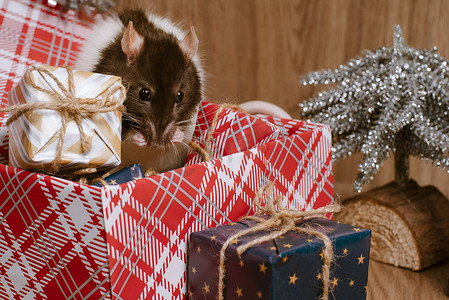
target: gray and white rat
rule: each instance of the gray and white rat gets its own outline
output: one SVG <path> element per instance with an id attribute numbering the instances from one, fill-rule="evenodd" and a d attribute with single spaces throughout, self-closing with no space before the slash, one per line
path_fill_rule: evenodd
<path id="1" fill-rule="evenodd" d="M 141 163 L 143 168 L 163 172 L 183 166 L 188 149 L 188 143 L 192 137 L 199 105 L 203 97 L 203 73 L 197 52 L 198 39 L 192 26 L 187 34 L 169 20 L 141 10 L 131 10 L 107 17 L 97 22 L 92 33 L 81 50 L 75 68 L 82 70 L 119 76 L 128 90 L 124 104 L 125 110 L 122 120 L 122 165 L 126 166 L 136 163 Z"/>

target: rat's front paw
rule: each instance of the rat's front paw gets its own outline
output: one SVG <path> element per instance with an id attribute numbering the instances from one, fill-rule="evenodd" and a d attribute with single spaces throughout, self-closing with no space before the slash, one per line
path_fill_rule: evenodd
<path id="1" fill-rule="evenodd" d="M 147 146 L 147 142 L 144 136 L 140 133 L 137 133 L 132 136 L 132 142 L 138 146 L 141 147 L 145 147 Z"/>
<path id="2" fill-rule="evenodd" d="M 182 131 L 178 128 L 177 128 L 173 136 L 170 141 L 176 144 L 177 143 L 179 143 L 183 141 L 184 137 L 184 132 Z"/>

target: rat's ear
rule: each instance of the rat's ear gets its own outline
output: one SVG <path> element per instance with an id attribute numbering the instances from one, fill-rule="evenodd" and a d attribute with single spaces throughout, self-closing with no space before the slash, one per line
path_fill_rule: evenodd
<path id="1" fill-rule="evenodd" d="M 197 53 L 199 40 L 198 39 L 195 32 L 194 28 L 192 25 L 189 32 L 180 43 L 180 47 L 184 54 L 188 59 L 191 59 Z"/>
<path id="2" fill-rule="evenodd" d="M 121 42 L 122 51 L 126 54 L 128 59 L 128 63 L 129 63 L 135 60 L 138 55 L 141 51 L 143 47 L 144 38 L 134 29 L 132 21 L 129 21 L 129 23 L 123 35 Z"/>

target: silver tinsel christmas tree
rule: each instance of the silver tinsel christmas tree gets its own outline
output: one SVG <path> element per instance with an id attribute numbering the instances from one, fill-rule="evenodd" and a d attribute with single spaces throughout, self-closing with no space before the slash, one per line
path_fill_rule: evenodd
<path id="1" fill-rule="evenodd" d="M 362 152 L 363 156 L 354 185 L 354 190 L 361 191 L 363 185 L 371 179 L 387 157 L 394 153 L 395 163 L 395 181 L 402 186 L 408 181 L 409 155 L 415 155 L 449 171 L 449 62 L 436 53 L 436 48 L 429 50 L 416 49 L 405 45 L 400 26 L 396 25 L 394 29 L 394 44 L 392 48 L 384 47 L 374 51 L 366 51 L 365 56 L 356 58 L 334 70 L 312 72 L 301 78 L 301 83 L 305 85 L 329 84 L 336 83 L 333 87 L 300 104 L 302 116 L 321 123 L 329 124 L 333 134 L 333 159 L 345 157 L 355 152 Z"/>

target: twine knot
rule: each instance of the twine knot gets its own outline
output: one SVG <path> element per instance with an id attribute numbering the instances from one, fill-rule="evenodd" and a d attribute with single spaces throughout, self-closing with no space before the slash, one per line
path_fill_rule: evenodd
<path id="1" fill-rule="evenodd" d="M 229 103 L 222 103 L 217 109 L 211 122 L 209 129 L 207 130 L 206 137 L 204 143 L 204 148 L 199 145 L 193 141 L 190 141 L 189 144 L 190 148 L 200 155 L 203 160 L 207 162 L 211 160 L 213 156 L 211 147 L 213 134 L 217 126 L 220 114 L 222 113 L 224 109 L 228 108 L 247 113 L 241 108 L 237 105 Z"/>
<path id="2" fill-rule="evenodd" d="M 240 257 L 248 248 L 272 240 L 281 236 L 290 231 L 295 231 L 304 234 L 316 236 L 324 242 L 323 259 L 324 261 L 322 269 L 323 287 L 322 300 L 328 300 L 330 281 L 330 265 L 333 259 L 332 243 L 328 236 L 318 230 L 311 228 L 297 226 L 296 223 L 316 218 L 325 218 L 325 214 L 339 212 L 342 207 L 340 204 L 335 204 L 305 212 L 297 211 L 285 208 L 282 204 L 280 196 L 273 197 L 274 185 L 271 181 L 259 189 L 255 197 L 254 204 L 258 209 L 254 215 L 243 218 L 259 222 L 258 224 L 235 234 L 228 238 L 220 250 L 220 257 L 218 295 L 219 300 L 223 300 L 225 269 L 225 252 L 228 246 L 236 239 L 242 236 L 259 231 L 265 231 L 269 233 L 256 239 L 241 245 L 237 248 L 237 252 Z M 268 190 L 268 198 L 265 206 L 260 205 L 260 197 Z M 269 216 L 268 220 L 262 216 Z"/>
<path id="3" fill-rule="evenodd" d="M 89 143 L 85 132 L 82 125 L 83 115 L 90 115 L 96 113 L 104 113 L 118 110 L 123 112 L 124 108 L 123 104 L 126 94 L 126 89 L 121 85 L 117 85 L 115 88 L 109 89 L 103 98 L 76 97 L 73 71 L 70 66 L 63 66 L 67 71 L 68 87 L 64 86 L 58 78 L 49 70 L 39 65 L 31 65 L 25 73 L 24 77 L 26 84 L 36 90 L 44 93 L 58 100 L 56 103 L 44 102 L 34 102 L 22 104 L 0 109 L 1 112 L 7 112 L 11 113 L 6 123 L 8 125 L 16 120 L 25 113 L 37 109 L 45 109 L 57 111 L 61 114 L 62 120 L 61 129 L 59 133 L 59 140 L 55 157 L 53 164 L 48 172 L 54 174 L 60 169 L 61 161 L 62 149 L 68 122 L 74 121 L 79 130 L 80 134 L 81 149 L 84 153 L 89 150 L 91 145 Z M 32 72 L 37 70 L 41 75 L 46 74 L 52 81 L 48 83 L 50 88 L 46 88 L 36 85 L 32 79 Z M 121 97 L 112 97 L 117 91 L 121 91 Z"/>

